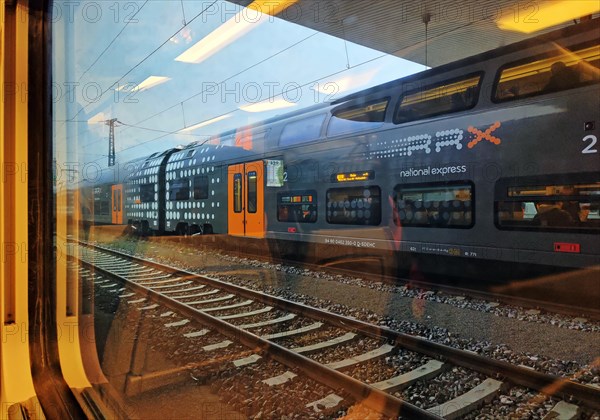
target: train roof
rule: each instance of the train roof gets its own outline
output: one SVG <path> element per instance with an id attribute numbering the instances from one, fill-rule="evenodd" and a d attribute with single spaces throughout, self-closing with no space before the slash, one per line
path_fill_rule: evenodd
<path id="1" fill-rule="evenodd" d="M 456 69 L 466 67 L 475 63 L 482 62 L 518 51 L 534 47 L 542 43 L 552 42 L 583 32 L 594 31 L 598 32 L 596 36 L 600 36 L 600 18 L 595 18 L 588 21 L 583 22 L 511 44 L 468 57 L 454 62 L 401 78 L 357 92 L 351 94 L 335 100 L 331 103 L 335 105 L 363 97 L 367 97 L 380 92 L 399 87 L 403 84 L 449 72 Z"/>

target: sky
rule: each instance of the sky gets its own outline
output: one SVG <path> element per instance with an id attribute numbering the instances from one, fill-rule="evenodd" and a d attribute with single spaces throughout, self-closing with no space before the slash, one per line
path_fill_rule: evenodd
<path id="1" fill-rule="evenodd" d="M 120 123 L 115 127 L 116 162 L 121 163 L 173 147 L 204 139 L 212 135 L 337 98 L 346 94 L 424 70 L 424 66 L 327 35 L 258 11 L 266 6 L 245 9 L 224 1 L 152 0 L 148 1 L 56 1 L 53 6 L 54 50 L 53 55 L 54 124 L 67 131 L 67 138 L 77 137 L 77 159 L 106 166 L 109 127 L 103 122 L 116 117 Z M 196 49 L 212 53 L 201 57 L 190 49 L 203 41 Z M 221 42 L 212 50 L 204 44 L 215 39 Z M 296 8 L 295 13 L 313 13 Z"/>

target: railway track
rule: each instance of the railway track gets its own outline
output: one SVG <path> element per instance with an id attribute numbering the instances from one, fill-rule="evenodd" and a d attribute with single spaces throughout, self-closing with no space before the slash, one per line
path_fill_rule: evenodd
<path id="1" fill-rule="evenodd" d="M 288 260 L 275 256 L 266 248 L 256 248 L 256 242 L 250 242 L 250 248 L 254 252 L 247 252 L 245 247 L 241 246 L 233 247 L 229 246 L 222 248 L 224 244 L 220 242 L 214 243 L 210 241 L 209 237 L 195 236 L 189 237 L 167 236 L 162 239 L 169 243 L 197 248 L 202 246 L 212 250 L 220 250 L 227 254 L 243 258 L 250 258 L 273 264 L 291 264 L 299 268 L 319 272 L 326 272 L 333 275 L 352 276 L 358 276 L 366 281 L 379 282 L 391 285 L 406 284 L 412 288 L 445 293 L 452 296 L 460 296 L 508 305 L 540 310 L 550 313 L 574 317 L 582 317 L 593 320 L 600 320 L 600 310 L 596 307 L 584 305 L 579 302 L 575 304 L 565 304 L 550 300 L 523 296 L 519 293 L 511 292 L 510 285 L 499 283 L 490 291 L 470 286 L 459 286 L 448 283 L 447 279 L 440 276 L 434 276 L 436 281 L 421 280 L 394 276 L 383 273 L 382 264 L 377 257 L 370 257 L 358 256 L 354 259 L 345 257 L 342 261 L 335 260 L 322 264 L 310 261 L 296 260 Z M 356 271 L 357 263 L 371 267 L 374 271 Z M 594 276 L 593 272 L 597 268 L 589 268 L 583 275 Z M 569 273 L 564 273 L 552 278 L 569 278 Z M 345 264 L 353 264 L 353 268 L 344 268 Z M 548 277 L 543 277 L 537 282 L 541 282 Z"/>
<path id="2" fill-rule="evenodd" d="M 392 330 L 189 272 L 99 247 L 81 243 L 70 248 L 70 258 L 79 260 L 80 272 L 85 280 L 98 282 L 97 286 L 144 311 L 168 308 L 169 322 L 163 323 L 166 328 L 184 327 L 191 322 L 203 327 L 187 331 L 185 337 L 201 337 L 217 332 L 202 348 L 206 353 L 236 346 L 233 354 L 219 369 L 251 368 L 276 362 L 278 366 L 267 369 L 274 375 L 263 378 L 263 383 L 274 390 L 280 387 L 293 385 L 295 376 L 302 375 L 322 387 L 322 398 L 307 402 L 306 406 L 317 411 L 350 406 L 357 402 L 388 417 L 427 418 L 458 418 L 488 403 L 501 392 L 511 387 L 522 387 L 562 399 L 548 415 L 569 412 L 574 414 L 584 410 L 600 410 L 600 389 L 564 378 L 552 376 Z M 461 392 L 450 400 L 441 402 L 431 395 L 427 406 L 418 406 L 409 402 L 411 388 L 440 376 L 465 370 L 470 383 L 460 387 Z M 394 369 L 389 366 L 407 358 L 414 358 L 413 369 Z M 222 384 L 227 384 L 227 374 L 214 376 Z M 171 320 L 170 315 L 176 315 L 177 320 Z M 190 372 L 195 372 L 194 367 L 188 367 Z"/>

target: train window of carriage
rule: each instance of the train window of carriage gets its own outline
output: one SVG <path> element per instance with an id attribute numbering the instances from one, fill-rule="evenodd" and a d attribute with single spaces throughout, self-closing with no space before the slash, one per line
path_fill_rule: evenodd
<path id="1" fill-rule="evenodd" d="M 247 196 L 248 208 L 248 213 L 257 213 L 257 172 L 253 171 L 252 172 L 248 172 L 247 177 L 247 190 L 248 198 Z"/>
<path id="2" fill-rule="evenodd" d="M 242 175 L 243 174 L 239 173 L 234 174 L 233 191 L 233 199 L 234 213 L 238 213 L 242 212 Z"/>
<path id="3" fill-rule="evenodd" d="M 378 226 L 381 221 L 381 189 L 377 186 L 355 186 L 357 187 L 337 188 L 329 189 L 326 194 L 327 222 L 331 224 L 366 225 Z"/>
<path id="4" fill-rule="evenodd" d="M 404 94 L 394 116 L 394 123 L 399 125 L 403 123 L 455 112 L 464 111 L 472 108 L 476 105 L 481 81 L 481 74 L 474 75 L 470 74 L 468 76 L 442 83 L 437 83 L 431 86 L 420 87 L 417 89 L 411 89 Z"/>
<path id="5" fill-rule="evenodd" d="M 573 183 L 571 184 L 557 183 L 511 186 L 507 188 L 505 199 L 496 201 L 496 225 L 502 229 L 529 229 L 550 230 L 600 231 L 600 182 Z"/>
<path id="6" fill-rule="evenodd" d="M 140 201 L 143 203 L 154 202 L 155 200 L 155 195 L 154 184 L 144 184 L 140 185 Z"/>
<path id="7" fill-rule="evenodd" d="M 325 120 L 326 114 L 321 114 L 288 123 L 284 128 L 281 134 L 279 141 L 279 146 L 286 146 L 304 143 L 310 141 L 318 139 L 320 137 L 323 124 Z"/>
<path id="8" fill-rule="evenodd" d="M 467 110 L 472 108 L 476 105 L 480 90 L 481 74 L 474 75 L 472 74 L 465 77 L 442 83 L 410 90 L 402 96 L 394 117 L 394 123 L 399 124 L 420 119 Z"/>
<path id="9" fill-rule="evenodd" d="M 414 185 L 410 186 L 404 185 L 397 185 L 394 189 L 394 221 L 396 225 L 408 227 L 455 228 L 471 228 L 474 224 L 473 193 L 474 189 L 473 184 L 466 182 L 446 183 Z"/>
<path id="10" fill-rule="evenodd" d="M 313 190 L 307 191 L 292 191 L 284 193 L 279 193 L 277 196 L 277 219 L 281 222 L 308 223 L 313 223 L 317 221 L 317 193 Z"/>
<path id="11" fill-rule="evenodd" d="M 209 185 L 208 176 L 203 175 L 193 177 L 193 191 L 194 199 L 198 200 L 201 199 L 207 199 L 209 196 Z"/>
<path id="12" fill-rule="evenodd" d="M 110 211 L 109 200 L 110 202 L 110 190 L 107 189 L 107 187 L 103 187 L 99 188 L 94 188 L 94 213 L 97 215 L 109 215 Z"/>
<path id="13" fill-rule="evenodd" d="M 560 91 L 600 82 L 600 45 L 587 45 L 576 47 L 571 50 L 561 49 L 560 55 L 544 56 L 538 56 L 527 60 L 509 64 L 501 69 L 495 85 L 493 100 L 497 102 L 507 101 L 522 98 Z"/>
<path id="14" fill-rule="evenodd" d="M 180 178 L 172 181 L 169 186 L 169 201 L 175 201 L 188 200 L 190 197 L 190 193 L 189 178 Z"/>
<path id="15" fill-rule="evenodd" d="M 390 98 L 385 98 L 369 102 L 365 104 L 345 106 L 335 109 L 332 113 L 332 117 L 329 122 L 327 130 L 327 136 L 332 136 L 370 129 L 379 127 L 384 121 L 387 108 Z"/>

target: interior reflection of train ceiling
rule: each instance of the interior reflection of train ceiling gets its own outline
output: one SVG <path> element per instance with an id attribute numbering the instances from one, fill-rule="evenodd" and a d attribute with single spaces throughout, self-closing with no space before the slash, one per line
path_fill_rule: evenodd
<path id="1" fill-rule="evenodd" d="M 525 39 L 564 26 L 572 25 L 575 19 L 568 14 L 578 12 L 574 4 L 579 2 L 581 13 L 588 17 L 591 9 L 595 18 L 599 15 L 598 0 L 542 0 L 526 2 L 518 0 L 320 0 L 298 0 L 278 17 L 342 39 L 429 66 L 434 67 Z M 230 0 L 245 7 L 252 2 L 248 0 Z M 552 24 L 552 18 L 564 21 L 544 28 L 545 23 Z M 429 14 L 429 21 L 426 26 L 423 18 Z"/>

